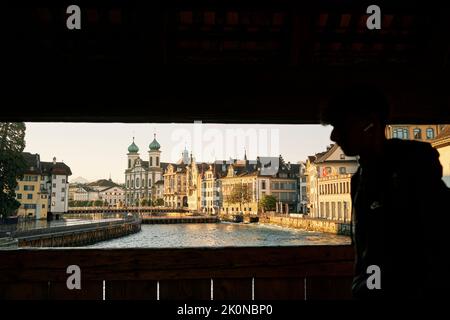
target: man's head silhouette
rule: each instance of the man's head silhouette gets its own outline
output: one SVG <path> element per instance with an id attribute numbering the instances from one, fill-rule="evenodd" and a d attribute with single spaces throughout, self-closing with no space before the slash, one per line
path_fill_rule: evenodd
<path id="1" fill-rule="evenodd" d="M 389 107 L 388 103 L 384 95 L 379 91 L 368 86 L 361 85 L 342 91 L 331 99 L 327 106 L 321 111 L 321 120 L 322 124 L 329 124 L 333 126 L 333 130 L 331 134 L 330 139 L 337 143 L 347 156 L 354 156 L 358 155 L 363 156 L 379 151 L 385 138 L 385 127 L 388 115 Z"/>

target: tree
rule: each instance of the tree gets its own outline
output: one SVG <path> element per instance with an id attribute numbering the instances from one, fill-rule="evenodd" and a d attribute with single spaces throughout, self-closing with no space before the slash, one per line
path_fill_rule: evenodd
<path id="1" fill-rule="evenodd" d="M 260 206 L 266 211 L 274 211 L 276 206 L 277 198 L 272 195 L 265 195 L 261 198 L 260 202 Z"/>
<path id="2" fill-rule="evenodd" d="M 148 203 L 147 199 L 142 199 L 141 202 L 141 206 L 147 206 Z"/>
<path id="3" fill-rule="evenodd" d="M 242 205 L 251 202 L 252 198 L 251 190 L 247 184 L 235 184 L 232 188 L 230 192 L 230 193 L 225 195 L 225 201 L 230 204 L 239 204 L 240 210 L 241 212 L 242 210 Z"/>
<path id="4" fill-rule="evenodd" d="M 164 200 L 160 198 L 159 197 L 156 201 L 156 206 L 163 206 L 164 204 Z"/>
<path id="5" fill-rule="evenodd" d="M 97 206 L 102 206 L 103 205 L 103 201 L 101 200 L 95 200 L 93 204 L 94 206 L 99 207 Z"/>
<path id="6" fill-rule="evenodd" d="M 0 123 L 0 217 L 6 217 L 11 215 L 19 208 L 20 204 L 16 199 L 16 195 L 15 190 L 18 184 L 18 179 L 22 179 L 26 168 L 26 163 L 22 153 L 25 147 L 25 132 L 26 128 L 24 122 L 20 122 L 16 123 Z"/>

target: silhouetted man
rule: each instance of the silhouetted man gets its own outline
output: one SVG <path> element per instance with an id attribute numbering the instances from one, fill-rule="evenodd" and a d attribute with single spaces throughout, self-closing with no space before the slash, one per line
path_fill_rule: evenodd
<path id="1" fill-rule="evenodd" d="M 439 154 L 429 143 L 396 139 L 386 139 L 385 127 L 388 116 L 388 103 L 384 96 L 378 92 L 367 87 L 360 87 L 342 93 L 334 98 L 322 112 L 322 122 L 334 126 L 330 138 L 337 143 L 347 156 L 359 156 L 359 168 L 352 178 L 351 191 L 353 208 L 352 217 L 352 239 L 355 246 L 355 271 L 352 288 L 353 296 L 358 299 L 371 298 L 391 298 L 395 299 L 410 298 L 440 297 L 449 290 L 450 267 L 448 263 L 450 250 L 448 238 L 450 206 L 445 202 L 449 201 L 450 192 L 442 180 L 442 167 L 439 161 Z M 377 267 L 380 272 L 377 280 Z"/>

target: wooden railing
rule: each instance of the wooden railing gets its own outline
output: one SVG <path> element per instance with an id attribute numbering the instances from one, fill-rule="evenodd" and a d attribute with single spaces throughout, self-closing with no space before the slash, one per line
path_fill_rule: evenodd
<path id="1" fill-rule="evenodd" d="M 304 300 L 317 299 L 349 299 L 353 264 L 353 249 L 349 246 L 294 246 L 290 247 L 235 247 L 213 248 L 123 249 L 22 249 L 7 251 L 0 251 L 0 299 L 130 299 L 171 300 L 175 299 L 190 300 L 245 300 L 284 299 Z M 81 270 L 81 290 L 67 290 L 66 281 L 69 276 L 66 272 L 69 265 L 78 265 Z"/>

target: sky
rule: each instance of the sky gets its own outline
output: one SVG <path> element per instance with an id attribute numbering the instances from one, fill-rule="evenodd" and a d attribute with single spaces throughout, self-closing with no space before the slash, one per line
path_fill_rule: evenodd
<path id="1" fill-rule="evenodd" d="M 332 128 L 329 126 L 313 125 L 206 124 L 198 122 L 189 124 L 117 123 L 26 123 L 26 143 L 25 152 L 38 153 L 42 161 L 52 161 L 53 157 L 69 166 L 72 172 L 69 181 L 80 176 L 90 181 L 111 178 L 114 182 L 123 183 L 127 161 L 128 146 L 132 143 L 134 135 L 141 159 L 148 161 L 148 147 L 155 135 L 161 147 L 161 162 L 178 162 L 185 147 L 194 156 L 197 162 L 209 162 L 232 158 L 243 159 L 245 151 L 249 160 L 254 159 L 258 156 L 277 156 L 281 154 L 286 162 L 296 163 L 300 161 L 305 161 L 307 156 L 326 150 L 327 145 L 332 143 L 329 138 Z"/>

